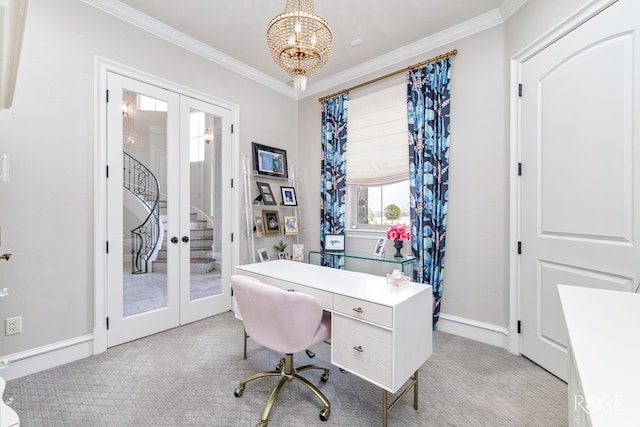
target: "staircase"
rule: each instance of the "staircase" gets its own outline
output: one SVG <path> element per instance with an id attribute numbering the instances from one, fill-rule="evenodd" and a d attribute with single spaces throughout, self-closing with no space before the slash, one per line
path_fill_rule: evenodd
<path id="1" fill-rule="evenodd" d="M 216 260 L 212 258 L 213 230 L 205 219 L 199 219 L 197 212 L 190 212 L 190 272 L 193 274 L 203 274 L 208 273 L 214 270 L 216 266 Z M 165 231 L 162 246 L 153 262 L 153 272 L 167 272 L 167 246 L 169 237 Z M 160 217 L 166 229 L 166 222 L 167 218 L 166 211 L 166 201 L 161 200 L 159 205 L 160 211 Z"/>

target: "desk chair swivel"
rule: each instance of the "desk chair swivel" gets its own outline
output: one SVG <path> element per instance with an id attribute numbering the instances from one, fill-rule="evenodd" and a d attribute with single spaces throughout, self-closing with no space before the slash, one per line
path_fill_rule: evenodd
<path id="1" fill-rule="evenodd" d="M 298 373 L 311 369 L 320 369 L 324 371 L 321 377 L 321 382 L 327 382 L 329 375 L 329 368 L 317 365 L 307 365 L 296 368 L 293 365 L 293 354 L 307 349 L 330 338 L 331 332 L 330 316 L 325 314 L 319 300 L 307 294 L 285 291 L 276 287 L 265 284 L 258 280 L 247 276 L 233 275 L 231 281 L 234 295 L 243 320 L 245 331 L 245 341 L 247 335 L 252 337 L 255 342 L 274 351 L 286 354 L 275 370 L 258 373 L 241 380 L 234 393 L 236 397 L 242 396 L 247 383 L 256 379 L 271 376 L 280 376 L 280 380 L 273 390 L 263 410 L 257 427 L 267 427 L 268 417 L 281 389 L 285 383 L 296 380 L 303 384 L 320 399 L 324 406 L 319 415 L 322 421 L 327 421 L 330 415 L 330 402 L 317 387 Z"/>

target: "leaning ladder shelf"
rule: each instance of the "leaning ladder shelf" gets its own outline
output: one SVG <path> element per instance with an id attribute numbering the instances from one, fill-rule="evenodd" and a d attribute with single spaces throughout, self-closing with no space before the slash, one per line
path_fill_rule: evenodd
<path id="1" fill-rule="evenodd" d="M 271 206 L 259 205 L 254 204 L 255 196 L 252 195 L 252 189 L 257 190 L 256 185 L 256 181 L 265 181 L 271 183 L 285 183 L 289 186 L 294 188 L 299 203 L 298 182 L 295 167 L 289 165 L 288 178 L 282 178 L 260 175 L 252 168 L 250 160 L 248 156 L 243 156 L 243 182 L 244 192 L 245 222 L 247 242 L 247 263 L 255 263 L 257 251 L 256 244 L 256 238 L 262 239 L 266 242 L 276 241 L 268 236 L 258 237 L 254 231 L 254 226 L 253 219 L 256 212 L 266 208 L 272 207 L 277 210 L 286 209 L 290 209 L 297 218 L 298 234 L 286 235 L 281 231 L 276 237 L 282 240 L 285 236 L 290 243 L 299 243 L 300 239 L 299 236 L 302 231 L 299 204 L 298 202 L 295 206 L 283 206 L 279 204 Z M 282 224 L 283 218 L 280 219 Z"/>

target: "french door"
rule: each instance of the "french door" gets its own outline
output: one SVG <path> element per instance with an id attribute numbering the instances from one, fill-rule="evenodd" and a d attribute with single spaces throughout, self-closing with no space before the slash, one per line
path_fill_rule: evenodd
<path id="1" fill-rule="evenodd" d="M 107 182 L 107 231 L 109 244 L 107 266 L 107 310 L 108 318 L 107 347 L 116 345 L 210 316 L 230 309 L 230 291 L 227 278 L 231 274 L 230 241 L 221 237 L 230 235 L 231 200 L 230 189 L 221 182 L 231 174 L 231 112 L 227 109 L 110 72 L 107 76 L 109 99 L 107 110 L 107 154 L 109 174 Z"/>

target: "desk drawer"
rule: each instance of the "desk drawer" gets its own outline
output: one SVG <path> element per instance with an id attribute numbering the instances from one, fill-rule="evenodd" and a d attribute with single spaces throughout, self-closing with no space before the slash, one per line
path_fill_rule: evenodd
<path id="1" fill-rule="evenodd" d="M 392 323 L 392 308 L 390 307 L 368 302 L 353 298 L 341 295 L 334 295 L 334 310 L 347 315 L 382 325 L 390 328 L 393 327 Z"/>
<path id="2" fill-rule="evenodd" d="M 364 322 L 334 313 L 332 331 L 332 359 L 334 363 L 365 378 L 390 388 L 392 387 L 392 331 Z"/>
<path id="3" fill-rule="evenodd" d="M 294 283 L 286 281 L 275 279 L 268 277 L 257 277 L 263 282 L 287 291 L 292 291 L 305 293 L 313 296 L 319 300 L 323 308 L 327 310 L 333 310 L 333 294 L 329 292 L 312 288 Z"/>

